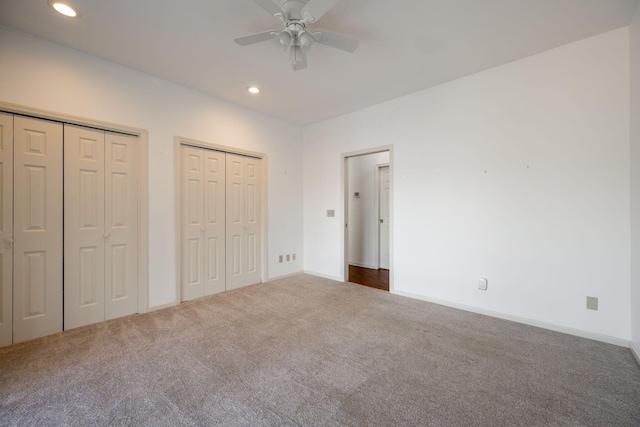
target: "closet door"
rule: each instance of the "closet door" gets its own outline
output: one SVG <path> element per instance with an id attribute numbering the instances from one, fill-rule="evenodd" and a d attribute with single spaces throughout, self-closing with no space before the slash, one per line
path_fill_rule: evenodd
<path id="1" fill-rule="evenodd" d="M 245 162 L 245 232 L 246 250 L 245 275 L 245 285 L 257 284 L 261 282 L 261 207 L 261 184 L 260 180 L 261 174 L 260 170 L 261 160 L 256 158 L 246 157 Z"/>
<path id="2" fill-rule="evenodd" d="M 63 136 L 63 126 L 58 123 L 24 117 L 14 116 L 14 270 L 14 303 L 13 310 L 14 332 L 14 343 L 20 342 L 62 331 L 62 286 L 63 274 L 62 270 L 63 256 L 62 236 L 63 228 L 62 218 Z"/>
<path id="3" fill-rule="evenodd" d="M 65 330 L 135 313 L 137 312 L 137 234 L 137 138 L 65 124 L 65 267 Z"/>
<path id="4" fill-rule="evenodd" d="M 105 282 L 105 226 L 104 204 L 105 194 L 105 180 L 104 153 L 105 143 L 104 132 L 65 124 L 64 175 L 64 291 L 64 320 L 65 330 L 105 320 L 104 290 Z"/>
<path id="5" fill-rule="evenodd" d="M 257 283 L 261 280 L 260 274 L 261 246 L 260 236 L 261 228 L 260 201 L 260 160 L 253 158 L 235 155 L 227 154 L 227 189 L 226 198 L 227 220 L 227 259 L 226 290 L 233 289 Z"/>
<path id="6" fill-rule="evenodd" d="M 0 347 L 12 344 L 12 316 L 13 256 L 13 130 L 13 115 L 0 112 Z"/>
<path id="7" fill-rule="evenodd" d="M 181 216 L 182 220 L 181 263 L 181 299 L 184 301 L 204 296 L 203 261 L 203 253 L 204 249 L 203 236 L 204 223 L 203 176 L 203 165 L 204 161 L 203 150 L 185 146 L 181 146 L 182 160 Z"/>
<path id="8" fill-rule="evenodd" d="M 109 320 L 138 312 L 138 183 L 137 165 L 138 141 L 136 137 L 106 132 L 105 137 L 105 240 L 105 319 Z"/>
<path id="9" fill-rule="evenodd" d="M 182 220 L 181 263 L 181 296 L 183 301 L 193 299 L 225 290 L 225 153 L 186 146 L 181 146 L 182 160 L 181 216 Z"/>
<path id="10" fill-rule="evenodd" d="M 204 263 L 205 296 L 225 291 L 225 236 L 226 232 L 225 211 L 225 196 L 226 170 L 225 153 L 209 150 L 204 150 L 204 223 L 205 227 L 204 236 Z"/>

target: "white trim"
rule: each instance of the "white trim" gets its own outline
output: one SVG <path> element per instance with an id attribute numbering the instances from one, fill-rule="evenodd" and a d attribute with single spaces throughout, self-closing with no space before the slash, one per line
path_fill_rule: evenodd
<path id="1" fill-rule="evenodd" d="M 393 292 L 394 294 L 415 299 L 466 311 L 511 321 L 576 336 L 615 345 L 630 348 L 631 341 L 620 338 L 596 333 L 550 323 L 528 318 L 489 310 L 425 296 L 409 292 L 401 291 L 398 290 Z"/>
<path id="2" fill-rule="evenodd" d="M 150 306 L 148 310 L 149 312 L 156 311 L 168 308 L 174 307 L 180 304 L 175 301 L 170 301 L 164 303 L 153 305 L 155 306 Z"/>
<path id="3" fill-rule="evenodd" d="M 240 149 L 219 144 L 183 137 L 177 136 L 173 139 L 176 141 L 179 141 L 180 144 L 200 148 L 219 151 L 227 153 L 234 154 L 262 159 L 266 157 L 265 153 L 256 152 L 248 150 Z"/>
<path id="4" fill-rule="evenodd" d="M 182 171 L 181 160 L 181 146 L 183 145 L 251 157 L 261 159 L 261 198 L 262 220 L 261 235 L 262 245 L 261 249 L 262 253 L 262 263 L 261 282 L 266 282 L 268 277 L 268 264 L 267 201 L 267 166 L 268 168 L 267 154 L 222 145 L 205 141 L 202 141 L 184 137 L 174 136 L 174 189 L 175 199 L 174 203 L 175 209 L 175 239 L 176 237 L 175 256 L 176 278 L 175 277 L 176 295 L 175 304 L 181 303 L 181 218 L 182 214 L 181 209 L 181 175 Z"/>
<path id="5" fill-rule="evenodd" d="M 144 130 L 138 136 L 139 146 L 138 179 L 138 243 L 139 247 L 138 270 L 138 313 L 142 314 L 147 312 L 149 308 L 149 252 L 148 248 L 149 236 L 149 181 L 148 158 L 148 131 Z"/>
<path id="6" fill-rule="evenodd" d="M 630 341 L 629 347 L 638 364 L 640 365 L 640 352 L 636 350 L 636 348 L 633 342 L 634 341 Z"/>
<path id="7" fill-rule="evenodd" d="M 379 221 L 381 217 L 380 206 L 380 169 L 385 167 L 389 167 L 389 163 L 383 163 L 374 165 L 374 181 L 375 185 L 374 198 L 374 202 L 376 222 L 375 232 L 376 250 L 375 249 L 376 254 L 375 263 L 376 269 L 380 269 L 380 245 L 380 223 Z"/>
<path id="8" fill-rule="evenodd" d="M 390 237 L 389 248 L 390 252 L 389 271 L 389 291 L 393 293 L 395 287 L 394 268 L 394 196 L 394 163 L 393 145 L 387 145 L 378 147 L 355 151 L 341 154 L 341 205 L 340 213 L 341 227 L 343 223 L 344 225 L 342 233 L 340 233 L 341 239 L 340 253 L 342 266 L 341 271 L 342 277 L 335 278 L 314 273 L 308 273 L 341 281 L 348 281 L 348 268 L 349 264 L 348 259 L 348 196 L 348 158 L 353 157 L 384 152 L 388 152 L 389 156 L 390 194 L 389 206 L 390 212 Z"/>
<path id="9" fill-rule="evenodd" d="M 268 278 L 268 282 L 277 280 L 291 277 L 300 275 L 304 273 L 305 272 L 301 270 L 295 272 L 277 276 Z"/>
<path id="10" fill-rule="evenodd" d="M 347 282 L 349 277 L 348 265 L 349 251 L 349 234 L 348 230 L 349 206 L 348 197 L 349 199 L 348 178 L 349 174 L 348 167 L 348 156 L 344 154 L 341 157 L 341 198 L 342 204 L 339 215 L 340 227 L 342 226 L 340 254 L 340 259 L 342 263 L 341 268 L 341 276 L 336 280 Z"/>
<path id="11" fill-rule="evenodd" d="M 174 202 L 175 234 L 174 232 L 175 240 L 175 297 L 174 304 L 179 304 L 181 300 L 181 256 L 182 258 L 181 248 L 182 230 L 181 221 L 182 215 L 181 210 L 182 190 L 181 192 L 182 164 L 181 143 L 179 137 L 174 137 L 174 144 Z"/>
<path id="12" fill-rule="evenodd" d="M 327 275 L 325 274 L 307 270 L 304 270 L 303 273 L 306 274 L 316 276 L 322 278 L 328 279 L 340 282 L 345 282 L 345 280 L 342 280 L 340 277 L 336 276 Z"/>
<path id="13" fill-rule="evenodd" d="M 374 233 L 375 249 L 375 261 L 374 265 L 376 269 L 380 269 L 380 227 L 379 225 L 380 215 L 380 166 L 381 165 L 377 164 L 374 167 L 374 207 L 375 229 Z M 353 265 L 355 263 L 349 263 Z"/>
<path id="14" fill-rule="evenodd" d="M 148 131 L 144 129 L 62 113 L 0 101 L 0 110 L 14 114 L 30 116 L 48 120 L 94 128 L 102 130 L 127 134 L 137 136 L 138 142 L 138 240 L 138 313 L 146 313 L 149 309 L 149 252 L 148 248 L 149 210 L 148 198 L 149 194 L 148 157 Z"/>

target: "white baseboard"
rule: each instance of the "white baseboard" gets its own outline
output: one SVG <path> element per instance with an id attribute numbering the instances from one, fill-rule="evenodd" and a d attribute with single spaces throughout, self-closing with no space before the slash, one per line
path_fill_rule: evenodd
<path id="1" fill-rule="evenodd" d="M 172 300 L 172 301 L 159 304 L 152 306 L 148 307 L 148 312 L 155 311 L 167 308 L 173 307 L 179 304 L 176 300 Z"/>
<path id="2" fill-rule="evenodd" d="M 290 277 L 299 275 L 304 273 L 305 272 L 301 270 L 295 272 L 277 276 L 271 277 L 268 278 L 267 282 Z"/>
<path id="3" fill-rule="evenodd" d="M 628 348 L 631 348 L 631 342 L 621 338 L 600 334 L 537 320 L 519 316 L 498 312 L 439 299 L 403 291 L 394 290 L 394 294 L 437 304 L 467 311 L 524 324 L 589 339 Z"/>
<path id="4" fill-rule="evenodd" d="M 634 344 L 631 340 L 629 348 L 630 346 L 631 351 L 639 365 L 640 365 L 640 353 Z"/>
<path id="5" fill-rule="evenodd" d="M 307 270 L 304 270 L 303 273 L 327 279 L 343 282 L 343 280 L 341 277 L 328 275 L 320 273 Z"/>

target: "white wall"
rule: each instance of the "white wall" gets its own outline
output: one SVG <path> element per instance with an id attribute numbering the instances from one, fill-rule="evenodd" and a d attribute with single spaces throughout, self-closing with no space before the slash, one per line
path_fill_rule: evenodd
<path id="1" fill-rule="evenodd" d="M 98 58 L 4 27 L 0 25 L 0 100 L 32 107 L 145 129 L 149 130 L 149 211 L 149 253 L 150 306 L 157 306 L 175 301 L 175 241 L 174 188 L 174 136 L 180 136 L 267 154 L 268 230 L 269 276 L 273 277 L 302 270 L 302 166 L 301 128 L 251 111 L 235 105 L 149 76 Z M 277 253 L 298 253 L 297 261 L 277 264 Z"/>
<path id="2" fill-rule="evenodd" d="M 389 163 L 389 152 L 377 153 L 352 157 L 348 158 L 348 204 L 349 225 L 348 230 L 349 253 L 348 258 L 350 264 L 371 268 L 377 268 L 377 248 L 378 244 L 377 235 L 378 222 L 376 200 L 376 191 L 378 184 L 375 180 L 375 169 L 379 164 Z M 356 198 L 354 192 L 359 192 L 360 197 Z"/>
<path id="3" fill-rule="evenodd" d="M 341 264 L 341 218 L 326 218 L 326 208 L 341 211 L 340 154 L 393 143 L 394 238 L 391 270 L 396 292 L 453 303 L 629 341 L 630 337 L 630 307 L 629 28 L 623 28 L 559 48 L 471 76 L 308 127 L 304 128 L 304 202 L 305 270 L 340 279 L 344 275 Z M 599 297 L 599 311 L 586 310 L 586 296 Z M 489 291 L 483 292 L 476 289 L 479 276 L 489 279 Z"/>
<path id="4" fill-rule="evenodd" d="M 632 339 L 633 347 L 636 354 L 640 359 L 640 4 L 637 9 L 630 27 L 631 53 L 631 94 L 632 98 L 631 111 L 631 211 L 632 218 L 631 223 L 631 237 L 632 241 L 631 252 L 631 295 Z"/>

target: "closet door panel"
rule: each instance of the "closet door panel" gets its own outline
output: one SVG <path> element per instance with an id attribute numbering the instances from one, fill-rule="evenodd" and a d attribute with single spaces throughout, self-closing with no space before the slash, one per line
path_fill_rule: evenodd
<path id="1" fill-rule="evenodd" d="M 204 230 L 204 254 L 203 264 L 204 268 L 203 275 L 205 281 L 204 286 L 204 295 L 210 295 L 225 290 L 225 196 L 226 168 L 225 153 L 209 150 L 202 150 L 204 157 Z"/>
<path id="2" fill-rule="evenodd" d="M 261 217 L 261 188 L 260 184 L 261 171 L 260 173 L 261 160 L 247 157 L 245 160 L 245 181 L 244 185 L 245 193 L 245 219 L 246 241 L 245 270 L 245 285 L 260 283 L 261 279 Z"/>
<path id="3" fill-rule="evenodd" d="M 14 116 L 14 236 L 14 299 L 13 314 L 15 343 L 55 333 L 62 330 L 62 258 L 63 250 L 62 239 L 63 225 L 62 221 L 63 129 L 61 124 L 43 120 Z"/>
<path id="4" fill-rule="evenodd" d="M 227 231 L 226 246 L 227 255 L 226 290 L 236 289 L 245 285 L 244 268 L 246 252 L 245 223 L 245 198 L 244 194 L 245 172 L 245 158 L 237 155 L 226 154 L 227 170 L 226 200 L 227 222 L 226 233 Z"/>
<path id="5" fill-rule="evenodd" d="M 204 165 L 205 155 L 204 150 L 185 146 L 181 146 L 182 161 L 181 216 L 182 220 L 181 263 L 181 299 L 184 301 L 204 296 L 205 292 L 204 265 L 204 234 L 205 230 L 204 207 Z"/>
<path id="6" fill-rule="evenodd" d="M 138 313 L 138 204 L 137 147 L 138 141 L 136 137 L 105 132 L 105 232 L 104 236 L 105 250 L 105 319 L 107 320 L 131 314 Z"/>
<path id="7" fill-rule="evenodd" d="M 66 330 L 98 322 L 104 320 L 105 259 L 104 228 L 105 219 L 104 212 L 105 187 L 104 152 L 105 145 L 104 132 L 71 125 L 65 125 L 64 174 L 64 326 Z"/>
<path id="8" fill-rule="evenodd" d="M 13 130 L 13 115 L 0 112 L 0 347 L 12 343 L 12 320 L 13 252 Z"/>

